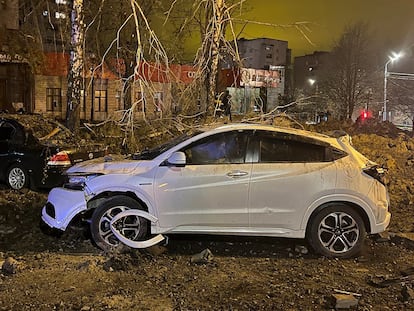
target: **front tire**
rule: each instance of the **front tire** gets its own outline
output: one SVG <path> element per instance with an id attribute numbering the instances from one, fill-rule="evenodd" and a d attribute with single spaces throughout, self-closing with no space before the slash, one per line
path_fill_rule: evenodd
<path id="1" fill-rule="evenodd" d="M 106 200 L 96 208 L 92 216 L 91 225 L 91 234 L 94 241 L 98 247 L 105 251 L 111 252 L 114 251 L 120 251 L 127 247 L 118 240 L 113 233 L 110 227 L 110 221 L 116 214 L 129 209 L 137 209 L 144 210 L 142 206 L 135 200 L 129 197 L 123 196 L 115 196 Z M 128 216 L 118 221 L 115 225 L 118 231 L 120 231 L 126 238 L 136 241 L 141 240 L 147 236 L 148 230 L 148 220 L 137 216 Z"/>
<path id="2" fill-rule="evenodd" d="M 366 231 L 364 223 L 359 213 L 349 206 L 342 204 L 334 204 L 326 207 L 320 210 L 315 216 L 311 218 L 311 222 L 307 234 L 308 242 L 316 253 L 329 257 L 348 258 L 358 255 L 362 249 L 366 235 Z"/>
<path id="3" fill-rule="evenodd" d="M 15 190 L 20 190 L 28 186 L 29 181 L 29 177 L 27 173 L 27 172 L 22 165 L 18 164 L 14 164 L 8 169 L 7 176 L 7 183 L 9 187 Z"/>

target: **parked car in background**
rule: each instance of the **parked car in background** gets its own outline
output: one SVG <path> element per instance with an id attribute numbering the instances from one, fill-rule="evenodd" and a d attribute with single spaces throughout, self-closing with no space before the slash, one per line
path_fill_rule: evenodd
<path id="1" fill-rule="evenodd" d="M 33 135 L 32 131 L 24 126 L 15 119 L 0 117 L 0 182 L 6 183 L 10 188 L 18 190 L 27 187 L 34 189 L 39 188 L 51 188 L 62 184 L 64 180 L 62 173 L 75 163 L 103 155 L 105 151 L 89 151 L 72 148 L 67 149 L 45 142 L 41 142 Z"/>
<path id="2" fill-rule="evenodd" d="M 357 255 L 361 250 L 366 235 L 384 231 L 390 222 L 389 199 L 383 180 L 383 170 L 352 147 L 349 136 L 331 137 L 306 131 L 251 124 L 232 124 L 211 129 L 196 131 L 190 135 L 183 135 L 158 147 L 119 161 L 97 159 L 78 164 L 67 170 L 68 182 L 64 186 L 52 189 L 42 212 L 42 219 L 50 227 L 65 230 L 73 220 L 83 217 L 90 226 L 92 238 L 99 247 L 105 250 L 117 249 L 125 245 L 138 248 L 147 247 L 161 241 L 164 235 L 172 233 L 240 235 L 306 238 L 316 253 L 331 257 L 349 257 Z"/>

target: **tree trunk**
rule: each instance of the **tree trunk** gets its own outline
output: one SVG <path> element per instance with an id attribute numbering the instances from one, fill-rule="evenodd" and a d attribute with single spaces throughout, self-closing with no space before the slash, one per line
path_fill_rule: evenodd
<path id="1" fill-rule="evenodd" d="M 71 41 L 70 64 L 68 78 L 67 103 L 67 110 L 66 117 L 67 127 L 75 133 L 79 128 L 80 120 L 81 91 L 82 87 L 82 80 L 84 65 L 83 49 L 82 46 L 84 37 L 83 4 L 83 0 L 73 0 L 72 4 L 71 19 Z M 90 95 L 94 97 L 94 94 Z"/>
<path id="2" fill-rule="evenodd" d="M 207 104 L 208 102 L 207 114 L 211 115 L 214 110 L 215 99 L 217 91 L 217 84 L 219 68 L 220 56 L 220 49 L 225 33 L 226 24 L 225 19 L 225 14 L 226 6 L 224 0 L 213 0 L 213 17 L 209 22 L 213 24 L 212 27 L 211 49 L 206 52 L 211 54 L 205 57 L 211 60 L 210 72 L 207 76 L 208 80 L 206 84 L 208 89 Z M 208 40 L 210 38 L 204 38 Z"/>

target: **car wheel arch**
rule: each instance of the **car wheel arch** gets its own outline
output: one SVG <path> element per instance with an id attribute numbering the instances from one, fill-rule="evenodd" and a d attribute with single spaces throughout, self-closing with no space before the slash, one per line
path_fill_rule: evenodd
<path id="1" fill-rule="evenodd" d="M 135 192 L 129 191 L 124 192 L 120 191 L 105 191 L 101 193 L 100 193 L 92 198 L 92 199 L 88 201 L 87 206 L 89 211 L 90 210 L 95 209 L 102 201 L 116 196 L 120 196 L 129 197 L 133 199 L 139 203 L 143 208 L 143 210 L 151 214 L 152 214 L 152 210 L 149 207 L 147 203 L 138 196 Z"/>
<path id="2" fill-rule="evenodd" d="M 306 236 L 308 236 L 310 227 L 311 227 L 312 221 L 320 211 L 328 207 L 334 206 L 337 205 L 342 205 L 350 207 L 356 212 L 357 212 L 362 219 L 365 227 L 366 232 L 369 233 L 371 232 L 371 225 L 368 214 L 364 208 L 355 203 L 347 201 L 333 201 L 325 203 L 324 203 L 319 206 L 315 209 L 313 211 L 308 219 L 306 223 L 306 233 L 305 231 Z"/>

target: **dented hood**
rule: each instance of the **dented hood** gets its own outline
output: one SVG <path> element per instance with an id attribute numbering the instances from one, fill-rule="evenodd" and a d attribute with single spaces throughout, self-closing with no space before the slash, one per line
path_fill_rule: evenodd
<path id="1" fill-rule="evenodd" d="M 124 174 L 139 173 L 143 172 L 147 170 L 149 161 L 143 161 L 131 160 L 120 155 L 111 155 L 90 160 L 79 163 L 69 168 L 66 172 L 66 174 L 71 175 L 92 174 L 96 173 L 101 174 Z"/>

